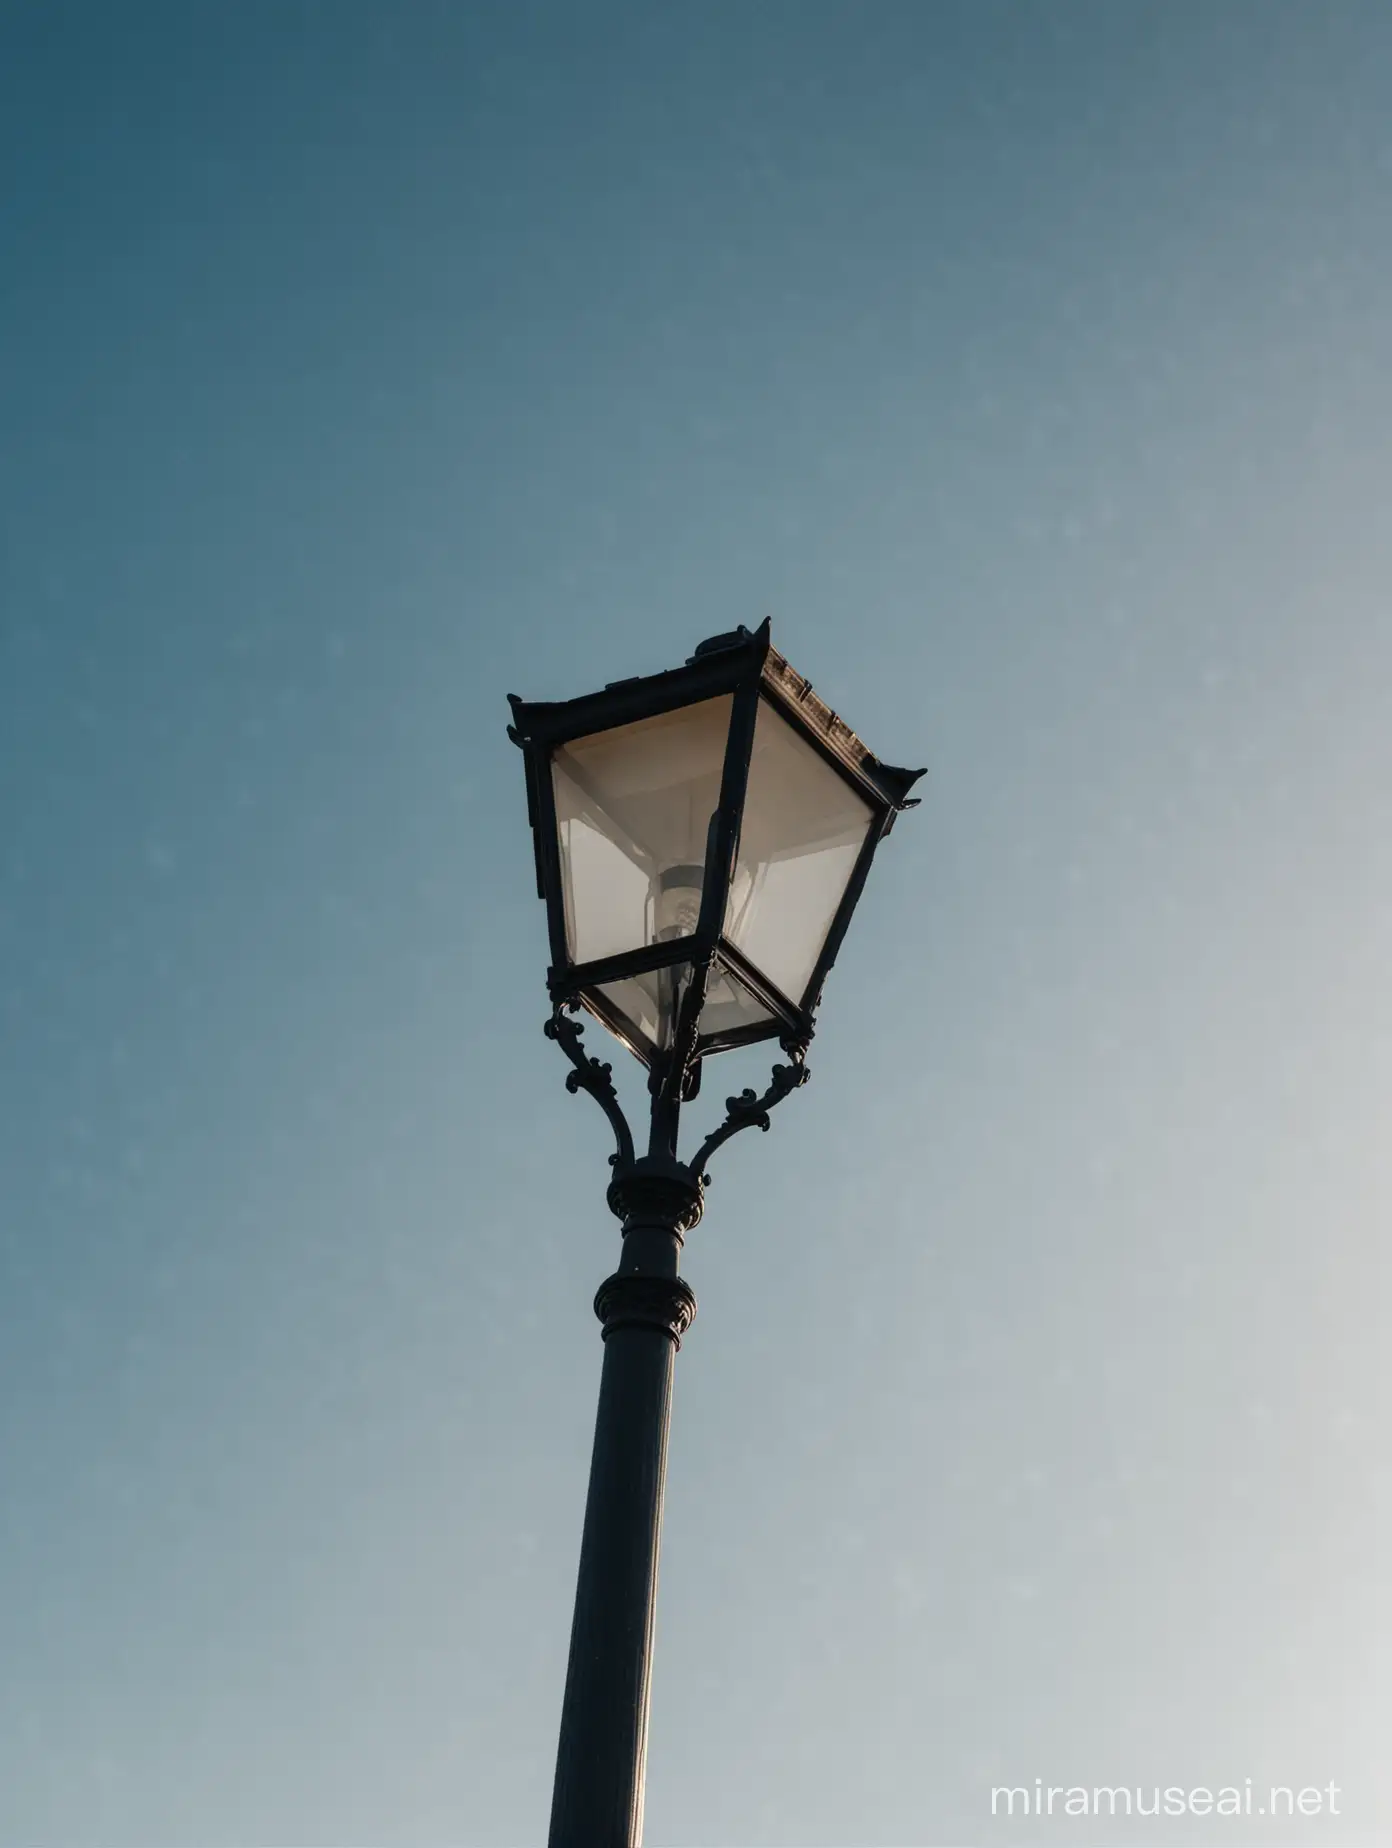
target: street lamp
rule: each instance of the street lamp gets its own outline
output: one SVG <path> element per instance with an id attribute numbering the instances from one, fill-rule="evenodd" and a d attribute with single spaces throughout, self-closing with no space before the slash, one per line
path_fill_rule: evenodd
<path id="1" fill-rule="evenodd" d="M 560 703 L 527 703 L 512 695 L 510 736 L 523 752 L 539 894 L 547 906 L 552 1014 L 545 1028 L 573 1064 L 566 1087 L 595 1096 L 616 1134 L 608 1203 L 624 1225 L 620 1263 L 595 1296 L 605 1346 L 554 1790 L 549 1848 L 636 1848 L 641 1839 L 652 1633 L 674 1353 L 696 1312 L 695 1296 L 678 1272 L 684 1236 L 702 1216 L 708 1157 L 741 1128 L 768 1128 L 770 1107 L 804 1082 L 815 1011 L 876 850 L 921 774 L 881 763 L 771 646 L 768 622 L 706 640 L 682 667 Z M 706 1058 L 765 1040 L 778 1042 L 789 1062 L 774 1066 L 769 1089 L 728 1098 L 725 1118 L 685 1163 L 676 1154 L 680 1106 L 696 1097 Z M 586 1010 L 647 1068 L 651 1108 L 647 1152 L 639 1156 L 607 1066 L 583 1050 L 579 1010 Z"/>

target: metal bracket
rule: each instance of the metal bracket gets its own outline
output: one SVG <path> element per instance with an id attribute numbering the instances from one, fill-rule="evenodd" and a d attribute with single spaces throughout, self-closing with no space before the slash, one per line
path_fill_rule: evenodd
<path id="1" fill-rule="evenodd" d="M 559 1044 L 574 1068 L 566 1077 L 566 1088 L 572 1095 L 583 1089 L 596 1099 L 609 1121 L 616 1139 L 616 1152 L 608 1159 L 619 1177 L 635 1169 L 635 1141 L 614 1087 L 611 1066 L 586 1053 L 581 1043 L 583 1027 L 573 1016 L 577 1003 L 560 1000 L 542 1030 Z M 781 1042 L 790 1062 L 773 1066 L 770 1086 L 759 1096 L 751 1087 L 726 1100 L 726 1118 L 700 1145 L 689 1163 L 676 1162 L 674 1154 L 668 1158 L 701 1189 L 710 1182 L 704 1166 L 715 1151 L 741 1130 L 756 1126 L 765 1133 L 770 1127 L 769 1113 L 776 1104 L 807 1081 L 806 1042 L 787 1040 Z M 665 1086 L 654 1087 L 653 1110 L 672 1107 L 664 1095 Z M 671 1126 L 675 1140 L 675 1114 Z"/>
<path id="2" fill-rule="evenodd" d="M 616 1152 L 610 1159 L 610 1165 L 622 1170 L 633 1164 L 635 1154 L 633 1136 L 618 1099 L 612 1077 L 612 1067 L 587 1054 L 581 1044 L 583 1026 L 572 1017 L 574 1003 L 558 1002 L 543 1030 L 546 1036 L 559 1044 L 574 1068 L 566 1077 L 566 1088 L 572 1095 L 583 1089 L 596 1099 L 609 1121 L 616 1140 Z"/>
<path id="3" fill-rule="evenodd" d="M 805 1064 L 806 1046 L 798 1042 L 782 1042 L 791 1062 L 774 1066 L 770 1087 L 760 1096 L 748 1087 L 738 1095 L 727 1099 L 727 1116 L 720 1126 L 707 1137 L 687 1167 L 704 1185 L 710 1182 L 704 1171 L 706 1162 L 717 1149 L 741 1130 L 755 1126 L 766 1133 L 770 1126 L 769 1111 L 785 1097 L 805 1083 L 810 1075 Z"/>

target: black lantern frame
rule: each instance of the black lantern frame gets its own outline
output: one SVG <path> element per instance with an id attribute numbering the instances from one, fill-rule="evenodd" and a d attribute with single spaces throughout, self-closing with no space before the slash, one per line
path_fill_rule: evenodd
<path id="1" fill-rule="evenodd" d="M 770 1039 L 803 1051 L 813 1034 L 815 1011 L 878 848 L 900 810 L 916 805 L 908 792 L 923 773 L 881 763 L 772 646 L 768 619 L 754 632 L 742 627 L 703 642 L 681 668 L 613 683 L 596 693 L 562 702 L 528 702 L 509 694 L 514 720 L 508 734 L 523 750 L 539 897 L 546 903 L 551 957 L 547 978 L 551 998 L 559 1009 L 582 1005 L 650 1070 L 652 1087 L 693 1097 L 704 1057 Z M 696 928 L 683 936 L 590 961 L 574 961 L 568 943 L 558 821 L 552 765 L 555 752 L 567 743 L 727 695 L 732 697 L 718 801 L 708 833 Z M 724 926 L 738 849 L 760 701 L 766 701 L 863 800 L 872 814 L 869 827 L 809 978 L 800 994 L 785 994 L 725 935 Z M 658 1050 L 604 988 L 609 984 L 685 964 L 691 969 L 668 1050 Z M 741 1026 L 703 1033 L 700 1019 L 710 981 L 725 971 L 748 992 L 769 1018 Z"/>

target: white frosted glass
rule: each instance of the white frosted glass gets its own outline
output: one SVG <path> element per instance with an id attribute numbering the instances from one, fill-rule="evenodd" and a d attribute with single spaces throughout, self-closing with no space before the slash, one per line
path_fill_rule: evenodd
<path id="1" fill-rule="evenodd" d="M 801 1002 L 874 817 L 870 804 L 765 700 L 760 700 L 738 856 L 726 914 L 725 935 L 784 995 Z"/>
<path id="2" fill-rule="evenodd" d="M 568 949 L 573 962 L 586 962 L 691 934 L 699 912 L 709 821 L 718 804 L 732 699 L 725 695 L 573 741 L 556 749 L 552 762 Z"/>

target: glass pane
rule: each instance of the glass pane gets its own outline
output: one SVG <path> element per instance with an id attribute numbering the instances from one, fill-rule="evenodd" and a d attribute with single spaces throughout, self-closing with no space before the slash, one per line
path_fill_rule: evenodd
<path id="1" fill-rule="evenodd" d="M 682 963 L 671 968 L 651 972 L 600 985 L 598 991 L 628 1020 L 649 1049 L 665 1050 L 670 1044 L 675 1013 L 675 1004 L 689 974 L 689 964 Z"/>
<path id="2" fill-rule="evenodd" d="M 871 805 L 765 700 L 760 701 L 739 850 L 725 921 L 725 934 L 784 995 L 801 1002 L 874 816 Z"/>
<path id="3" fill-rule="evenodd" d="M 712 973 L 700 1022 L 701 1036 L 712 1036 L 767 1023 L 776 1017 L 763 1007 L 740 981 L 726 970 L 716 967 Z"/>
<path id="4" fill-rule="evenodd" d="M 554 751 L 553 774 L 569 955 L 578 964 L 691 934 L 699 913 L 710 817 L 718 805 L 732 697 L 723 696 L 576 740 Z"/>
<path id="5" fill-rule="evenodd" d="M 600 985 L 596 991 L 625 1016 L 649 1049 L 666 1050 L 670 1044 L 676 1002 L 690 972 L 690 964 L 683 964 Z M 707 1036 L 765 1023 L 774 1018 L 735 977 L 718 967 L 713 968 L 700 1021 L 700 1035 Z"/>

